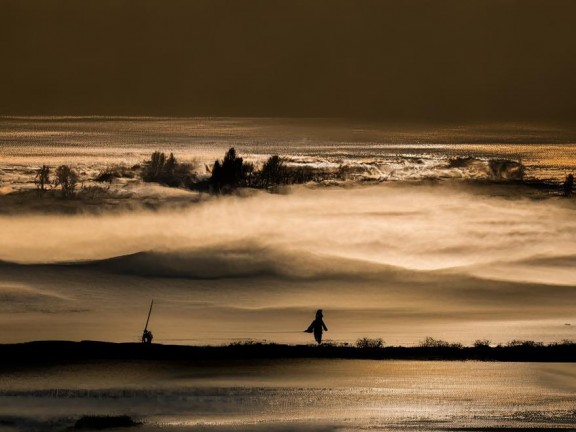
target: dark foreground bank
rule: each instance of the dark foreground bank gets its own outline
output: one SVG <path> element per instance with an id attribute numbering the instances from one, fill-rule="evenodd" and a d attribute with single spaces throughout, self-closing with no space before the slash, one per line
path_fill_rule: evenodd
<path id="1" fill-rule="evenodd" d="M 68 341 L 39 341 L 25 343 L 0 345 L 0 364 L 39 365 L 55 362 L 78 362 L 96 360 L 152 360 L 175 361 L 226 361 L 260 359 L 294 359 L 299 358 L 342 359 L 401 360 L 467 360 L 523 362 L 576 362 L 576 343 L 565 343 L 545 345 L 531 342 L 492 347 L 488 346 L 463 347 L 459 346 L 437 347 L 422 346 L 416 347 L 393 347 L 363 348 L 350 346 L 320 345 L 289 345 L 252 343 L 223 346 L 190 346 L 130 343 L 115 343 L 91 341 L 74 342 Z"/>

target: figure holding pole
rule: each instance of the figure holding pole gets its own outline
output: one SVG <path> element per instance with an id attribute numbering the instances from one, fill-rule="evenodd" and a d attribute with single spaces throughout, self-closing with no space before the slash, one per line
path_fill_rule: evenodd
<path id="1" fill-rule="evenodd" d="M 151 303 L 146 323 L 145 328 L 143 332 L 142 339 L 142 343 L 145 344 L 151 344 L 152 342 L 153 336 L 152 331 L 148 330 L 148 326 L 152 310 L 153 305 L 153 301 L 152 299 Z"/>

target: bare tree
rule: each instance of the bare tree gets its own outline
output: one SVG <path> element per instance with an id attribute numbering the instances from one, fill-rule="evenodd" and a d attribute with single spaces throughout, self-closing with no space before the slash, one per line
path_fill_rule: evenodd
<path id="1" fill-rule="evenodd" d="M 36 175 L 34 181 L 37 187 L 40 191 L 44 191 L 46 190 L 46 186 L 49 184 L 50 180 L 50 169 L 48 166 L 44 165 L 36 171 Z"/>
<path id="2" fill-rule="evenodd" d="M 62 165 L 57 168 L 56 173 L 55 186 L 61 186 L 63 195 L 66 198 L 70 198 L 74 195 L 74 191 L 77 185 L 78 179 L 78 174 L 72 169 L 67 165 Z"/>

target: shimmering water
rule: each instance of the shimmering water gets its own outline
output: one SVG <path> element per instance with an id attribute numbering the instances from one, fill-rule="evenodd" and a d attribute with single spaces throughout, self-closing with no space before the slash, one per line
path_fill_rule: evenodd
<path id="1" fill-rule="evenodd" d="M 576 366 L 569 364 L 541 364 L 517 363 L 296 360 L 241 362 L 231 361 L 225 364 L 195 364 L 146 362 L 130 363 L 105 363 L 71 366 L 60 366 L 32 371 L 0 372 L 0 421 L 13 423 L 14 430 L 61 430 L 82 415 L 128 415 L 144 423 L 142 430 L 192 431 L 197 430 L 324 430 L 343 431 L 362 430 L 395 431 L 414 430 L 425 431 L 474 430 L 517 428 L 576 428 Z"/>

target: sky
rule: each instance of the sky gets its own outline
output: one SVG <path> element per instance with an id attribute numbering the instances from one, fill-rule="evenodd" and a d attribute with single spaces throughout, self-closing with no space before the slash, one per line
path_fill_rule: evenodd
<path id="1" fill-rule="evenodd" d="M 0 18 L 1 84 L 0 115 L 138 115 L 175 116 L 340 117 L 417 121 L 467 120 L 472 121 L 513 120 L 570 122 L 576 113 L 576 2 L 569 0 L 133 0 L 2 0 Z"/>

